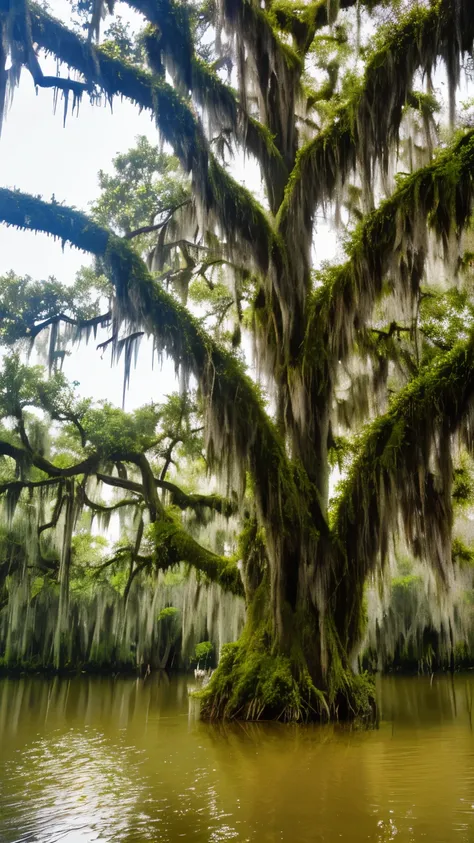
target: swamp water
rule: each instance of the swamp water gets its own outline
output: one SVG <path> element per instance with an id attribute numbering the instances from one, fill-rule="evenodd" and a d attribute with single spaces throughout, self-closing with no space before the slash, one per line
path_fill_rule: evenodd
<path id="1" fill-rule="evenodd" d="M 432 680 L 388 678 L 378 682 L 380 725 L 367 731 L 343 726 L 288 727 L 276 724 L 206 724 L 199 722 L 196 703 L 188 700 L 188 680 L 156 674 L 145 680 L 96 678 L 50 679 L 0 679 L 0 843 L 138 843 L 150 841 L 214 843 L 238 841 L 301 843 L 382 841 L 442 843 L 472 843 L 474 839 L 474 738 L 472 718 L 474 676 L 436 677 Z"/>

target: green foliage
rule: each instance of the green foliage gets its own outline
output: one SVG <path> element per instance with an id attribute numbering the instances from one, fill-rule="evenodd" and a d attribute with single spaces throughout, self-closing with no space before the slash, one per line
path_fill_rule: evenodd
<path id="1" fill-rule="evenodd" d="M 393 592 L 400 592 L 402 593 L 411 589 L 417 586 L 420 582 L 420 577 L 416 575 L 412 574 L 407 575 L 393 578 L 391 581 L 391 587 Z"/>
<path id="2" fill-rule="evenodd" d="M 75 284 L 66 286 L 53 278 L 41 281 L 34 281 L 28 276 L 21 278 L 10 272 L 0 278 L 0 344 L 9 347 L 23 340 L 31 340 L 35 335 L 35 330 L 38 324 L 63 314 L 78 320 L 87 319 L 96 314 L 100 293 L 97 289 L 95 277 L 82 273 Z"/>
<path id="3" fill-rule="evenodd" d="M 82 423 L 87 439 L 95 450 L 106 458 L 116 454 L 138 453 L 149 450 L 157 442 L 157 426 L 159 418 L 159 408 L 153 405 L 139 409 L 130 414 L 123 411 L 107 402 L 102 402 L 101 408 L 89 408 L 82 418 Z"/>
<path id="4" fill-rule="evenodd" d="M 214 644 L 209 641 L 204 641 L 197 644 L 195 648 L 194 653 L 193 662 L 195 663 L 204 664 L 205 666 L 209 664 L 213 656 L 214 652 Z"/>
<path id="5" fill-rule="evenodd" d="M 175 619 L 177 615 L 179 610 L 175 607 L 169 606 L 160 610 L 158 617 L 158 622 L 162 622 L 166 623 Z"/>
<path id="6" fill-rule="evenodd" d="M 161 151 L 156 146 L 152 146 L 145 136 L 138 136 L 136 142 L 136 146 L 124 154 L 117 155 L 112 161 L 114 172 L 111 176 L 101 170 L 99 176 L 100 197 L 93 205 L 93 214 L 99 223 L 108 227 L 120 234 L 127 235 L 144 226 L 149 226 L 159 222 L 168 214 L 190 199 L 189 185 L 180 169 L 177 158 Z"/>
<path id="7" fill-rule="evenodd" d="M 114 19 L 104 31 L 104 37 L 101 43 L 101 48 L 110 58 L 117 59 L 124 59 L 130 61 L 141 63 L 144 57 L 142 39 L 133 35 L 129 22 L 123 20 L 120 15 L 116 15 Z"/>
<path id="8" fill-rule="evenodd" d="M 474 568 L 474 548 L 467 546 L 462 540 L 457 537 L 455 537 L 452 542 L 452 556 L 453 562 L 461 568 Z"/>

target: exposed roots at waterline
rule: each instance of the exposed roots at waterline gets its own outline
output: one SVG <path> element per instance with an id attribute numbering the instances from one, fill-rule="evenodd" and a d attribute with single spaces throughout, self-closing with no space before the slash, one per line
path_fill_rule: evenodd
<path id="1" fill-rule="evenodd" d="M 357 676 L 348 670 L 339 676 L 339 681 L 330 692 L 320 690 L 316 687 L 304 662 L 297 662 L 284 655 L 273 653 L 265 646 L 263 639 L 258 637 L 246 643 L 245 635 L 238 642 L 226 645 L 222 650 L 220 663 L 208 686 L 196 695 L 201 701 L 201 717 L 205 720 L 237 719 L 242 720 L 272 720 L 301 723 L 334 719 L 372 718 L 375 711 L 374 688 L 371 680 L 365 676 Z"/>

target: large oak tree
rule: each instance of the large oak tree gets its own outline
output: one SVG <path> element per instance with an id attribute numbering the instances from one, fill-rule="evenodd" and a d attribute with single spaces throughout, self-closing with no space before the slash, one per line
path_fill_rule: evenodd
<path id="1" fill-rule="evenodd" d="M 444 578 L 451 565 L 453 456 L 461 441 L 471 449 L 474 376 L 474 339 L 469 330 L 447 350 L 421 330 L 420 313 L 436 255 L 450 287 L 457 282 L 461 235 L 470 225 L 473 193 L 474 133 L 467 127 L 437 151 L 433 75 L 440 64 L 447 73 L 451 125 L 456 120 L 455 97 L 463 63 L 471 56 L 474 37 L 474 11 L 469 0 L 439 0 L 414 5 L 337 2 L 226 0 L 201 6 L 169 0 L 128 0 L 148 22 L 136 45 L 121 37 L 97 43 L 102 2 L 90 6 L 88 33 L 84 38 L 26 0 L 0 0 L 0 102 L 24 66 L 38 86 L 62 90 L 66 110 L 83 99 L 125 97 L 153 115 L 158 131 L 190 178 L 190 193 L 184 186 L 135 230 L 109 218 L 112 229 L 70 208 L 10 190 L 0 189 L 0 218 L 9 225 L 47 233 L 94 255 L 113 290 L 108 320 L 114 349 L 130 348 L 138 332 L 152 336 L 157 350 L 173 358 L 185 382 L 196 381 L 204 414 L 206 454 L 210 471 L 219 471 L 242 494 L 247 480 L 251 485 L 256 517 L 246 531 L 241 572 L 216 564 L 214 574 L 228 587 L 245 589 L 249 617 L 243 638 L 225 651 L 203 702 L 203 715 L 294 718 L 367 712 L 371 703 L 370 685 L 351 668 L 364 626 L 363 590 L 368 576 L 385 565 L 392 535 L 401 529 L 409 546 Z M 189 279 L 199 272 L 211 289 L 217 264 L 234 296 L 236 317 L 253 333 L 260 372 L 270 393 L 272 413 L 235 350 L 238 332 L 228 341 L 217 330 L 207 330 L 185 305 Z M 315 273 L 314 224 L 318 209 L 332 209 L 348 225 L 344 261 Z M 145 463 L 140 456 L 141 486 L 159 541 L 171 557 L 198 565 L 184 535 L 170 526 Z M 330 459 L 344 447 L 339 430 L 376 415 L 375 420 L 351 446 L 345 481 L 331 507 L 329 499 Z M 235 180 L 225 162 L 230 148 L 252 156 L 260 167 L 266 196 L 261 202 Z M 53 53 L 75 76 L 46 77 L 41 68 L 41 53 Z M 369 47 L 362 42 L 370 5 L 377 32 Z M 145 264 L 134 240 L 156 234 Z M 56 470 L 35 458 L 37 467 L 51 478 Z M 83 475 L 98 470 L 92 462 L 75 468 Z M 51 332 L 53 356 L 61 330 Z M 403 178 L 392 176 L 400 168 L 414 170 Z M 397 392 L 387 406 L 387 392 Z"/>

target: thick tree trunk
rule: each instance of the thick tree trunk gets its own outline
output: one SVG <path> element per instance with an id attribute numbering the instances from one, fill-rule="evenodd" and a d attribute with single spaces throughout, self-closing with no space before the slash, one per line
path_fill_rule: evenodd
<path id="1" fill-rule="evenodd" d="M 318 584 L 313 568 L 309 574 L 300 567 L 296 591 L 283 571 L 276 575 L 270 564 L 256 588 L 248 590 L 248 617 L 246 627 L 240 640 L 223 648 L 219 665 L 210 683 L 201 693 L 203 718 L 274 719 L 289 721 L 302 721 L 335 718 L 371 717 L 374 711 L 373 682 L 366 677 L 354 674 L 344 643 L 344 630 L 339 631 L 331 607 L 326 584 L 331 578 L 322 576 Z M 246 588 L 252 574 L 247 563 Z M 275 580 L 280 591 L 275 591 Z"/>

